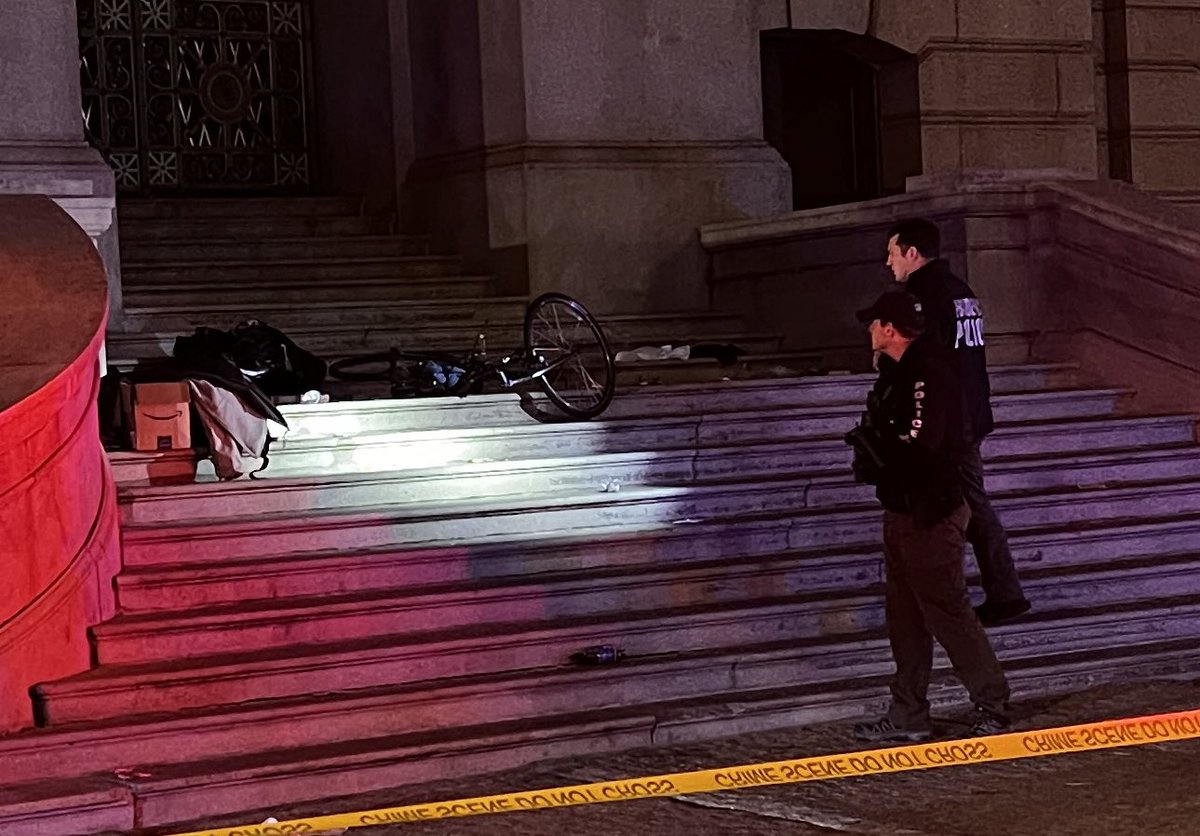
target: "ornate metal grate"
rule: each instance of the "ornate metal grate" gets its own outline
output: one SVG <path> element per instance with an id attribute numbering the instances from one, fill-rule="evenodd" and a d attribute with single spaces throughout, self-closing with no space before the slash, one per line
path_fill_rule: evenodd
<path id="1" fill-rule="evenodd" d="M 302 192 L 308 189 L 310 125 L 307 6 L 295 0 L 77 0 L 80 39 L 83 115 L 88 139 L 108 158 L 121 192 L 147 194 L 214 192 Z"/>

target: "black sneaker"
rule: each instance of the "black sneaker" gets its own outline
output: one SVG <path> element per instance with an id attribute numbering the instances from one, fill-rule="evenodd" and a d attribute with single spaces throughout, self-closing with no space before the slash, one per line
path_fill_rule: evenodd
<path id="1" fill-rule="evenodd" d="M 974 608 L 979 621 L 985 626 L 996 626 L 1013 622 L 1017 620 L 1031 609 L 1031 603 L 1027 600 L 1022 598 L 1016 600 L 1004 602 L 994 602 L 987 600 Z"/>
<path id="2" fill-rule="evenodd" d="M 977 708 L 972 718 L 969 734 L 970 737 L 977 737 L 1003 734 L 1011 731 L 1012 725 L 1008 718 Z"/>
<path id="3" fill-rule="evenodd" d="M 864 742 L 904 742 L 913 743 L 926 741 L 932 738 L 932 731 L 928 729 L 910 729 L 898 727 L 886 716 L 877 721 L 860 723 L 855 725 L 853 731 L 855 739 Z"/>

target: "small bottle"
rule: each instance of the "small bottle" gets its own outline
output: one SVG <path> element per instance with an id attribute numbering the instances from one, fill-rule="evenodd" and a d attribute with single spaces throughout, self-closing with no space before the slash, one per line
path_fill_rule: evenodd
<path id="1" fill-rule="evenodd" d="M 571 661 L 578 665 L 593 666 L 614 663 L 623 659 L 625 654 L 623 650 L 612 645 L 605 644 L 590 646 L 585 648 L 571 656 Z"/>

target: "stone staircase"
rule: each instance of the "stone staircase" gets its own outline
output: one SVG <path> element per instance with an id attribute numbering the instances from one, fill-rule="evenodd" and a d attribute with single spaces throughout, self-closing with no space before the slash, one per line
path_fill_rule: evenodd
<path id="1" fill-rule="evenodd" d="M 0 740 L 0 834 L 46 836 L 254 819 L 300 801 L 329 799 L 328 810 L 348 809 L 357 793 L 582 753 L 689 740 L 860 715 L 881 706 L 892 662 L 883 628 L 879 512 L 869 490 L 852 482 L 843 434 L 858 418 L 869 375 L 786 376 L 776 367 L 797 359 L 765 352 L 733 369 L 705 363 L 647 365 L 623 373 L 614 403 L 599 421 L 539 424 L 514 394 L 407 401 L 382 400 L 283 407 L 292 431 L 274 447 L 266 478 L 223 484 L 192 481 L 188 454 L 111 454 L 120 494 L 124 568 L 117 580 L 119 616 L 92 629 L 95 664 L 87 673 L 36 687 L 32 704 L 41 728 Z M 997 429 L 986 446 L 990 485 L 1035 608 L 1033 617 L 990 633 L 1019 697 L 1200 668 L 1200 457 L 1193 415 L 1138 415 L 1132 393 L 1085 381 L 1071 365 L 1032 361 L 1028 338 L 1010 334 L 991 341 Z M 402 241 L 344 201 L 318 200 L 281 210 L 272 202 L 239 202 L 236 211 L 257 218 L 261 248 L 217 205 L 142 204 L 125 248 L 135 275 L 126 296 L 135 328 L 114 337 L 118 357 L 202 323 L 228 325 L 254 314 L 336 351 L 355 352 L 378 330 L 397 340 L 421 333 L 470 342 L 480 320 L 511 306 L 496 333 L 518 321 L 523 299 L 366 299 L 256 308 L 241 294 L 269 280 L 225 280 L 215 265 L 236 259 L 270 275 L 284 241 L 304 242 L 296 261 L 346 260 L 321 239 Z M 730 316 L 604 317 L 605 326 L 631 343 L 746 334 Z M 618 664 L 583 669 L 569 664 L 571 653 L 597 642 L 621 646 L 628 656 Z M 239 244 L 218 259 L 183 258 L 187 229 Z M 161 285 L 175 299 L 153 307 L 159 256 L 189 263 Z M 941 656 L 933 698 L 945 706 L 963 699 Z M 215 289 L 177 291 L 212 266 Z M 386 254 L 393 267 L 425 255 Z"/>
<path id="2" fill-rule="evenodd" d="M 328 359 L 396 347 L 407 350 L 466 351 L 483 332 L 491 348 L 505 352 L 520 345 L 526 297 L 498 296 L 491 276 L 467 274 L 458 256 L 430 253 L 427 237 L 392 233 L 393 219 L 362 214 L 356 201 L 344 198 L 126 201 L 121 207 L 122 276 L 125 314 L 122 331 L 110 334 L 109 355 L 119 366 L 169 356 L 176 337 L 203 325 L 228 328 L 247 318 L 258 318 L 288 333 L 300 346 Z M 721 369 L 721 376 L 748 377 L 773 368 L 787 374 L 810 368 L 819 360 L 810 354 L 781 351 L 779 334 L 747 331 L 736 316 L 691 311 L 651 315 L 616 315 L 597 309 L 613 349 L 704 341 L 736 344 L 748 352 L 738 365 Z M 625 382 L 696 380 L 714 376 L 715 360 L 698 359 L 685 362 L 636 364 L 620 371 Z"/>
<path id="3" fill-rule="evenodd" d="M 868 490 L 851 482 L 841 434 L 856 418 L 869 377 L 838 376 L 664 385 L 621 390 L 604 419 L 584 424 L 538 424 L 522 412 L 515 396 L 286 406 L 293 433 L 279 445 L 266 479 L 224 484 L 150 484 L 159 454 L 113 454 L 120 485 L 125 567 L 117 582 L 121 615 L 93 629 L 96 669 L 35 689 L 39 730 L 0 740 L 0 763 L 23 784 L 0 791 L 0 831 L 77 834 L 120 819 L 125 807 L 96 803 L 96 793 L 135 795 L 140 826 L 151 827 L 325 798 L 337 809 L 354 793 L 561 756 L 855 716 L 879 706 L 890 665 L 880 594 L 879 514 Z M 998 429 L 986 447 L 992 489 L 1036 609 L 1033 618 L 991 633 L 1019 695 L 1059 691 L 1103 681 L 1192 670 L 1200 663 L 1200 462 L 1192 417 L 1129 414 L 1129 392 L 1084 386 L 1071 366 L 1027 363 L 993 369 Z M 622 646 L 628 658 L 612 666 L 580 669 L 567 663 L 571 652 L 601 641 Z M 939 656 L 938 701 L 961 700 Z M 17 828 L 14 809 L 43 830 Z"/>

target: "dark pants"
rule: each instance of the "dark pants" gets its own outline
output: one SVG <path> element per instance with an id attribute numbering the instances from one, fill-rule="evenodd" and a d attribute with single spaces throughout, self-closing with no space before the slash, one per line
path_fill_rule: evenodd
<path id="1" fill-rule="evenodd" d="M 898 728 L 921 729 L 929 727 L 929 704 L 926 697 L 932 669 L 934 638 L 946 651 L 954 669 L 976 706 L 1000 717 L 1006 716 L 1010 688 L 986 635 L 971 606 L 963 572 L 964 537 L 970 513 L 965 503 L 937 525 L 926 529 L 919 528 L 911 515 L 884 512 L 884 536 L 887 628 L 896 666 L 889 717 Z"/>
<path id="2" fill-rule="evenodd" d="M 961 466 L 964 494 L 971 516 L 966 535 L 967 541 L 971 544 L 980 573 L 982 586 L 987 600 L 999 604 L 1022 600 L 1024 596 L 1013 561 L 1005 530 L 992 507 L 984 487 L 984 478 L 979 441 L 968 444 Z"/>

